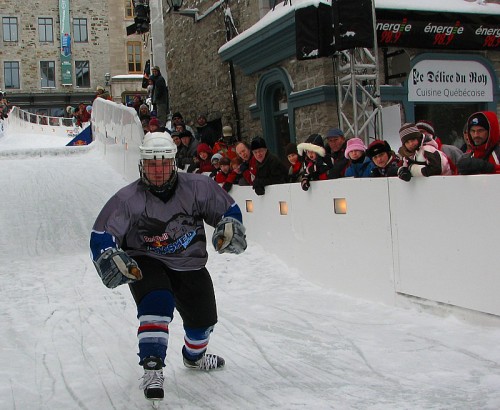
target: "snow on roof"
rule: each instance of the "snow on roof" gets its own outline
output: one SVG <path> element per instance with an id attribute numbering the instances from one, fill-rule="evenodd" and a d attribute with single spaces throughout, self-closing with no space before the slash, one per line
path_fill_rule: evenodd
<path id="1" fill-rule="evenodd" d="M 428 11 L 462 13 L 485 14 L 500 15 L 500 0 L 395 0 L 375 0 L 375 8 L 382 9 Z M 275 10 L 271 9 L 266 15 L 255 24 L 237 36 L 227 43 L 220 47 L 219 53 L 256 33 L 280 18 L 298 9 L 313 6 L 317 7 L 321 3 L 331 5 L 331 0 L 291 0 L 292 5 L 281 3 L 275 6 Z"/>
<path id="2" fill-rule="evenodd" d="M 113 79 L 142 79 L 143 77 L 143 75 L 141 74 L 129 74 L 125 75 L 116 75 L 111 78 Z"/>

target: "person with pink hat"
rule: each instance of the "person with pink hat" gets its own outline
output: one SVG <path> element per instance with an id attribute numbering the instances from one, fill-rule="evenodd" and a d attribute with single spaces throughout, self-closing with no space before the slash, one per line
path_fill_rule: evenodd
<path id="1" fill-rule="evenodd" d="M 366 150 L 367 148 L 362 140 L 357 137 L 355 137 L 348 140 L 345 152 L 345 156 L 349 161 L 348 167 L 345 172 L 345 177 L 353 177 L 357 178 L 370 177 L 372 171 L 375 166 L 369 157 L 366 156 Z"/>

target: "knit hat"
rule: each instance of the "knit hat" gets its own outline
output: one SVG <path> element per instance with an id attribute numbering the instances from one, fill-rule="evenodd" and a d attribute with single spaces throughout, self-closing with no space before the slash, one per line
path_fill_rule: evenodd
<path id="1" fill-rule="evenodd" d="M 320 134 L 311 134 L 304 143 L 297 144 L 297 150 L 299 155 L 302 156 L 305 151 L 311 151 L 317 153 L 319 156 L 324 157 L 326 152 L 325 151 L 323 140 Z"/>
<path id="2" fill-rule="evenodd" d="M 344 156 L 349 159 L 349 153 L 353 151 L 358 150 L 364 152 L 365 152 L 367 148 L 366 147 L 364 143 L 360 138 L 356 137 L 350 139 L 347 141 L 347 145 Z"/>
<path id="3" fill-rule="evenodd" d="M 160 70 L 159 66 L 153 66 L 151 70 L 154 71 L 152 70 L 156 70 L 160 72 Z"/>
<path id="4" fill-rule="evenodd" d="M 222 133 L 224 137 L 229 137 L 233 136 L 232 126 L 224 126 L 222 130 Z"/>
<path id="5" fill-rule="evenodd" d="M 201 152 L 205 152 L 209 154 L 213 153 L 209 145 L 205 143 L 199 143 L 197 147 L 197 153 L 200 154 Z"/>
<path id="6" fill-rule="evenodd" d="M 191 137 L 193 137 L 192 133 L 188 130 L 184 130 L 186 131 L 182 131 L 179 136 L 181 137 L 179 138 L 187 137 L 193 138 Z"/>
<path id="7" fill-rule="evenodd" d="M 480 112 L 479 112 L 472 114 L 469 118 L 467 123 L 468 125 L 468 132 L 470 132 L 470 128 L 473 126 L 480 126 L 484 128 L 489 131 L 490 127 L 489 121 L 488 120 L 484 113 Z"/>
<path id="8" fill-rule="evenodd" d="M 159 121 L 157 118 L 152 118 L 149 122 L 149 126 L 155 126 L 159 127 L 160 126 Z"/>
<path id="9" fill-rule="evenodd" d="M 388 142 L 387 141 L 379 140 L 374 140 L 374 141 L 370 143 L 366 151 L 366 155 L 371 159 L 375 156 L 381 153 L 386 152 L 389 154 L 391 152 L 391 148 Z"/>
<path id="10" fill-rule="evenodd" d="M 177 118 L 183 119 L 183 117 L 181 113 L 180 112 L 176 112 L 172 114 L 172 119 Z"/>
<path id="11" fill-rule="evenodd" d="M 251 142 L 251 151 L 262 148 L 267 148 L 267 146 L 266 141 L 261 137 L 257 136 L 253 138 Z"/>
<path id="12" fill-rule="evenodd" d="M 220 162 L 220 160 L 224 157 L 219 153 L 217 153 L 213 155 L 211 159 L 211 163 L 213 163 L 217 161 Z"/>
<path id="13" fill-rule="evenodd" d="M 298 156 L 297 144 L 295 143 L 290 143 L 286 145 L 285 150 L 285 156 L 287 156 L 293 154 L 297 154 Z"/>
<path id="14" fill-rule="evenodd" d="M 434 138 L 435 133 L 434 124 L 430 121 L 424 120 L 420 120 L 415 124 L 418 129 L 432 135 Z"/>
<path id="15" fill-rule="evenodd" d="M 329 129 L 326 135 L 326 138 L 343 137 L 344 137 L 344 134 L 342 130 L 338 128 L 332 128 L 330 129 Z"/>
<path id="16" fill-rule="evenodd" d="M 416 138 L 420 140 L 422 139 L 422 135 L 421 133 L 414 123 L 406 123 L 400 128 L 399 132 L 400 138 L 403 145 L 409 140 Z"/>
<path id="17" fill-rule="evenodd" d="M 145 108 L 146 109 L 149 111 L 149 109 L 147 105 L 145 104 L 141 104 L 139 108 L 139 110 L 141 110 Z"/>

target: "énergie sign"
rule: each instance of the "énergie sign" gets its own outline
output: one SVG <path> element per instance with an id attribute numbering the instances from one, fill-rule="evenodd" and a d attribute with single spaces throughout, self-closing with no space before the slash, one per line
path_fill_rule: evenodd
<path id="1" fill-rule="evenodd" d="M 480 62 L 464 60 L 423 60 L 416 63 L 411 70 L 408 79 L 408 101 L 423 101 L 446 102 L 452 101 L 461 102 L 489 102 L 493 101 L 493 83 L 490 72 Z"/>

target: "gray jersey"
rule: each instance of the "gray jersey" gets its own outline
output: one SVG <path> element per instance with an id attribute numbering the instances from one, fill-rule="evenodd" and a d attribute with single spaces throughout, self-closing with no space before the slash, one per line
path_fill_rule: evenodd
<path id="1" fill-rule="evenodd" d="M 110 199 L 101 211 L 93 227 L 93 231 L 113 235 L 118 246 L 127 251 L 130 256 L 149 255 L 165 262 L 168 267 L 175 270 L 197 270 L 205 266 L 207 260 L 206 239 L 204 221 L 214 227 L 235 202 L 213 179 L 203 175 L 182 173 L 178 173 L 178 182 L 174 194 L 166 203 L 154 195 L 138 180 L 123 188 Z"/>

